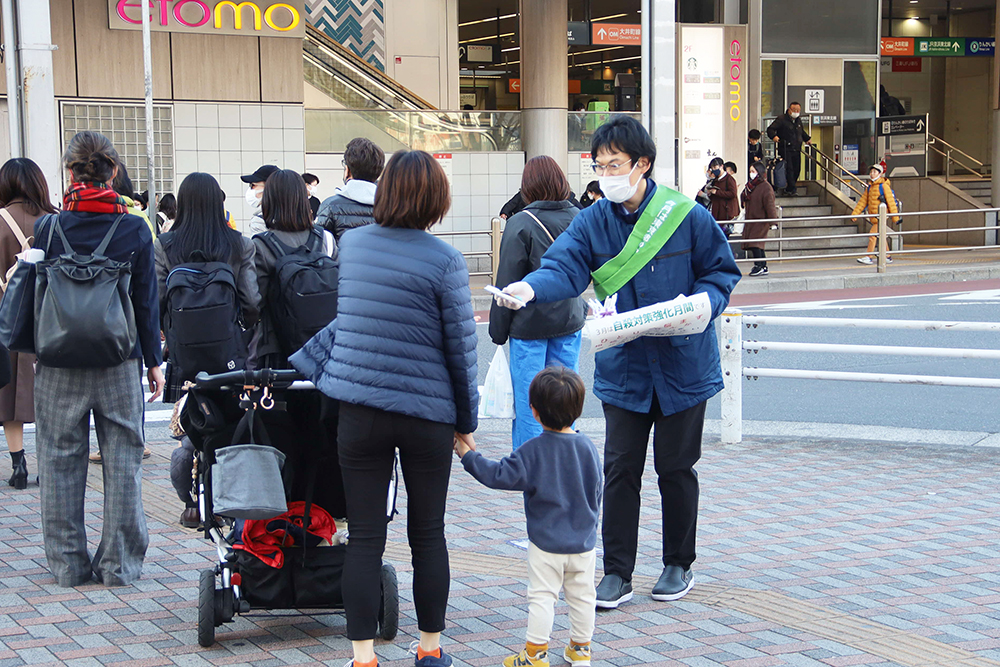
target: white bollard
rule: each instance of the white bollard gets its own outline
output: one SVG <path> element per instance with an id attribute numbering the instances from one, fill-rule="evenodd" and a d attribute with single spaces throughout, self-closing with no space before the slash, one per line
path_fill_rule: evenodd
<path id="1" fill-rule="evenodd" d="M 734 444 L 742 441 L 742 383 L 743 379 L 742 356 L 742 312 L 738 309 L 728 309 L 722 314 L 720 348 L 721 368 L 725 385 L 721 397 L 721 416 L 722 420 L 721 441 L 725 444 Z"/>
<path id="2" fill-rule="evenodd" d="M 877 273 L 885 273 L 886 270 L 888 250 L 887 245 L 887 235 L 886 231 L 887 225 L 887 206 L 885 202 L 879 204 L 878 223 L 878 244 L 877 267 Z"/>

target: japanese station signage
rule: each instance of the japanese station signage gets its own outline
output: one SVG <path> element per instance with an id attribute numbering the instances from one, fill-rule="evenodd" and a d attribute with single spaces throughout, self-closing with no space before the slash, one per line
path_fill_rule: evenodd
<path id="1" fill-rule="evenodd" d="M 894 37 L 882 37 L 880 52 L 882 56 L 943 57 L 990 57 L 994 55 L 995 49 L 995 38 L 969 38 L 965 37 L 953 38 L 938 37 L 926 38 Z"/>
<path id="2" fill-rule="evenodd" d="M 150 15 L 150 30 L 164 32 L 281 37 L 304 39 L 306 19 L 302 2 L 269 0 L 238 1 L 228 0 L 108 0 L 109 24 L 110 29 L 142 30 L 142 9 L 145 2 Z"/>
<path id="3" fill-rule="evenodd" d="M 592 45 L 633 45 L 637 46 L 641 45 L 641 25 L 637 24 L 614 24 L 599 22 L 592 24 Z"/>

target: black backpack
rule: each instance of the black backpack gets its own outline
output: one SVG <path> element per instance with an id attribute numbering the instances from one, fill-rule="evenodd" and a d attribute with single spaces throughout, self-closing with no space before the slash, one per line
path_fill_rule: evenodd
<path id="1" fill-rule="evenodd" d="M 268 298 L 270 313 L 279 344 L 285 354 L 290 355 L 297 351 L 311 338 L 337 317 L 337 310 L 339 270 L 338 262 L 327 254 L 323 229 L 317 227 L 313 229 L 306 244 L 293 249 L 280 241 L 271 231 L 259 235 L 277 258 L 272 273 Z"/>
<path id="2" fill-rule="evenodd" d="M 247 351 L 240 319 L 239 299 L 234 273 L 229 264 L 224 262 L 193 261 L 174 265 L 166 279 L 167 298 L 163 324 L 171 362 L 179 368 L 183 379 L 193 380 L 199 370 L 212 374 L 244 369 Z"/>

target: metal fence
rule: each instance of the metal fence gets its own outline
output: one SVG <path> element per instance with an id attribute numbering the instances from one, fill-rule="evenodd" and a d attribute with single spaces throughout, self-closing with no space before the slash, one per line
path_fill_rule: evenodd
<path id="1" fill-rule="evenodd" d="M 743 378 L 756 379 L 761 377 L 948 386 L 1000 388 L 1000 378 L 939 376 L 752 367 L 743 364 L 743 353 L 764 351 L 809 352 L 828 354 L 885 355 L 1000 360 L 1000 350 L 985 349 L 813 343 L 743 340 L 743 328 L 756 329 L 761 326 L 784 326 L 918 330 L 930 332 L 963 331 L 1000 333 L 1000 322 L 969 322 L 774 316 L 766 315 L 743 315 L 739 309 L 730 309 L 722 314 L 720 337 L 721 363 L 725 386 L 722 395 L 722 442 L 729 444 L 742 442 L 742 402 Z"/>
<path id="2" fill-rule="evenodd" d="M 890 213 L 885 204 L 880 204 L 879 214 L 875 216 L 868 214 L 813 217 L 798 217 L 743 221 L 751 223 L 769 223 L 777 228 L 778 236 L 761 239 L 730 239 L 729 243 L 735 248 L 744 244 L 762 242 L 776 247 L 778 256 L 768 256 L 766 261 L 793 261 L 844 258 L 857 258 L 870 255 L 869 251 L 788 256 L 784 255 L 785 243 L 792 241 L 842 240 L 856 238 L 877 238 L 877 269 L 879 273 L 886 272 L 889 255 L 910 255 L 961 250 L 997 249 L 998 208 Z M 849 220 L 867 220 L 878 223 L 876 231 L 867 233 L 801 236 L 789 237 L 783 233 L 788 222 Z M 984 245 L 952 246 L 903 250 L 903 239 L 915 235 L 930 235 L 963 232 L 984 232 Z M 938 228 L 903 230 L 905 220 L 928 216 L 955 215 L 984 215 L 984 224 L 979 226 L 955 228 Z M 888 218 L 899 218 L 896 229 L 890 227 Z M 742 264 L 759 260 L 753 258 L 736 260 Z M 891 239 L 895 241 L 897 249 L 889 249 L 888 244 Z"/>
<path id="3" fill-rule="evenodd" d="M 491 251 L 475 251 L 463 252 L 463 256 L 468 260 L 480 258 L 489 258 L 490 271 L 478 270 L 470 271 L 470 276 L 491 276 L 491 283 L 495 282 L 499 258 L 499 250 L 503 227 L 503 221 L 498 217 L 492 217 L 489 230 L 469 231 L 453 231 L 431 232 L 436 236 L 446 239 L 461 237 L 476 237 L 489 236 L 491 243 Z"/>

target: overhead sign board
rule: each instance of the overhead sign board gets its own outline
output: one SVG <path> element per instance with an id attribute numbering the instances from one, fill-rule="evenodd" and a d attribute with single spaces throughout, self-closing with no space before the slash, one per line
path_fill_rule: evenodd
<path id="1" fill-rule="evenodd" d="M 925 134 L 927 129 L 926 116 L 921 115 L 919 116 L 892 116 L 879 118 L 877 124 L 877 134 L 880 136 L 886 136 L 908 134 Z"/>
<path id="2" fill-rule="evenodd" d="M 995 38 L 966 38 L 966 56 L 987 56 L 992 57 L 995 53 Z"/>
<path id="3" fill-rule="evenodd" d="M 916 38 L 915 45 L 914 55 L 923 56 L 964 56 L 966 52 L 966 38 Z"/>
<path id="4" fill-rule="evenodd" d="M 905 72 L 918 73 L 922 71 L 922 59 L 918 57 L 893 57 L 891 60 L 891 72 Z"/>
<path id="5" fill-rule="evenodd" d="M 520 78 L 512 78 L 508 80 L 508 92 L 512 94 L 521 94 L 521 82 Z"/>
<path id="6" fill-rule="evenodd" d="M 614 24 L 600 22 L 591 24 L 592 30 L 592 44 L 597 45 L 641 45 L 641 25 L 637 24 Z"/>
<path id="7" fill-rule="evenodd" d="M 881 47 L 880 51 L 882 56 L 907 56 L 914 55 L 914 38 L 905 38 L 883 37 L 881 40 Z"/>
<path id="8" fill-rule="evenodd" d="M 812 125 L 818 125 L 833 126 L 840 125 L 841 117 L 841 105 L 842 91 L 840 86 L 811 86 L 789 86 L 787 90 L 789 101 L 798 101 L 802 108 L 802 116 L 809 116 Z"/>
<path id="9" fill-rule="evenodd" d="M 567 37 L 568 45 L 591 45 L 591 24 L 586 21 L 569 21 L 567 29 Z"/>
<path id="10" fill-rule="evenodd" d="M 256 36 L 304 38 L 306 22 L 303 2 L 268 0 L 236 1 L 228 0 L 150 0 L 146 3 L 149 8 L 151 30 L 162 32 L 193 33 L 223 35 L 249 35 Z M 142 30 L 142 9 L 144 2 L 140 0 L 108 0 L 109 24 L 110 29 Z"/>
<path id="11" fill-rule="evenodd" d="M 459 63 L 500 63 L 500 49 L 499 45 L 465 44 L 459 46 Z"/>

